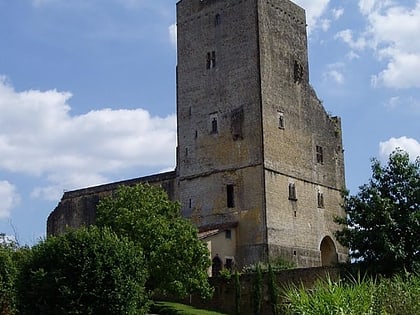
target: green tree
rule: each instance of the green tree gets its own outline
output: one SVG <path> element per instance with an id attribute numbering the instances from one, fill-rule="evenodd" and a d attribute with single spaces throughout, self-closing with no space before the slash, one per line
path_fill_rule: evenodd
<path id="1" fill-rule="evenodd" d="M 14 313 L 15 307 L 15 282 L 18 271 L 17 265 L 14 259 L 16 247 L 13 243 L 0 242 L 0 315 L 10 314 Z"/>
<path id="2" fill-rule="evenodd" d="M 22 267 L 18 289 L 18 304 L 19 314 L 29 315 L 68 314 L 145 314 L 148 306 L 148 298 L 146 294 L 144 285 L 146 278 L 144 263 L 141 250 L 131 241 L 126 238 L 120 237 L 108 229 L 100 229 L 95 227 L 71 231 L 56 237 L 50 237 L 31 248 L 29 259 Z"/>
<path id="3" fill-rule="evenodd" d="M 182 297 L 194 291 L 199 291 L 204 298 L 211 294 L 211 289 L 208 281 L 207 270 L 211 263 L 206 245 L 198 239 L 198 231 L 190 222 L 181 216 L 179 204 L 169 200 L 167 194 L 160 188 L 147 185 L 137 185 L 135 186 L 121 186 L 114 196 L 103 199 L 99 204 L 97 210 L 96 224 L 101 227 L 108 226 L 117 233 L 128 237 L 138 244 L 143 249 L 149 272 L 149 277 L 145 286 L 151 291 L 174 294 Z"/>
<path id="4" fill-rule="evenodd" d="M 343 225 L 343 230 L 337 232 L 336 236 L 340 243 L 350 247 L 350 256 L 376 272 L 391 273 L 405 269 L 411 271 L 418 269 L 420 262 L 420 158 L 414 162 L 410 162 L 409 155 L 401 150 L 397 150 L 390 154 L 387 166 L 382 166 L 378 160 L 372 159 L 372 176 L 368 183 L 360 187 L 357 195 L 352 196 L 346 195 L 344 207 L 347 215 L 345 218 L 337 218 L 337 222 Z"/>

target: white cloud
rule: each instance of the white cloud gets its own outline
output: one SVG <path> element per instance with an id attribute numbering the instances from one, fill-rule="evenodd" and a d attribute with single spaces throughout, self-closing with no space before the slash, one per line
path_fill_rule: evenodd
<path id="1" fill-rule="evenodd" d="M 324 78 L 328 80 L 331 79 L 335 82 L 335 83 L 340 84 L 344 83 L 344 73 L 343 75 L 344 64 L 342 63 L 333 63 L 335 64 L 330 64 L 327 66 L 327 70 L 324 74 Z"/>
<path id="2" fill-rule="evenodd" d="M 313 29 L 317 28 L 319 26 L 323 27 L 322 26 L 322 20 L 320 20 L 320 18 L 325 12 L 329 3 L 329 0 L 296 0 L 295 3 L 302 7 L 306 10 L 308 29 L 309 32 Z"/>
<path id="3" fill-rule="evenodd" d="M 116 110 L 106 109 L 93 111 L 77 116 L 71 116 L 68 101 L 71 97 L 71 93 L 52 90 L 43 92 L 33 90 L 18 92 L 2 78 L 0 78 L 0 153 L 0 168 L 12 172 L 41 177 L 51 184 L 46 187 L 35 188 L 31 196 L 53 199 L 65 189 L 102 183 L 107 180 L 108 174 L 140 167 L 166 168 L 175 164 L 176 123 L 175 114 L 164 118 L 153 117 L 144 109 L 126 110 Z"/>
<path id="4" fill-rule="evenodd" d="M 20 200 L 20 198 L 16 191 L 16 190 L 15 186 L 4 180 L 1 180 L 0 183 L 0 219 L 8 218 L 10 215 L 11 210 L 17 205 L 19 204 Z"/>
<path id="5" fill-rule="evenodd" d="M 384 160 L 388 158 L 389 154 L 393 152 L 395 149 L 399 148 L 405 151 L 410 155 L 410 159 L 414 160 L 415 159 L 420 156 L 420 143 L 418 140 L 404 136 L 398 138 L 393 137 L 386 141 L 380 142 L 379 147 L 379 151 L 380 157 Z"/>
<path id="6" fill-rule="evenodd" d="M 338 9 L 332 9 L 332 14 L 335 20 L 338 20 L 344 13 L 344 9 L 340 8 Z"/>
<path id="7" fill-rule="evenodd" d="M 417 40 L 420 27 L 420 1 L 416 0 L 411 6 L 402 4 L 398 2 L 389 0 L 359 0 L 359 8 L 361 13 L 365 16 L 367 23 L 367 27 L 359 34 L 355 34 L 349 30 L 343 30 L 335 36 L 348 44 L 353 50 L 362 50 L 368 48 L 373 49 L 378 60 L 382 61 L 386 66 L 376 74 L 372 75 L 372 85 L 377 87 L 382 86 L 393 88 L 420 88 L 420 82 L 417 77 L 420 70 L 420 41 Z"/>
<path id="8" fill-rule="evenodd" d="M 172 44 L 176 47 L 177 43 L 177 28 L 176 24 L 171 24 L 168 29 L 169 33 L 169 37 Z"/>

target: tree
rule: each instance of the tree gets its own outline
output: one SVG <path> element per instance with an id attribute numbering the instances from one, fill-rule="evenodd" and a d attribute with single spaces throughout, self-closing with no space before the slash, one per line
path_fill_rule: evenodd
<path id="1" fill-rule="evenodd" d="M 27 315 L 70 314 L 145 314 L 148 306 L 148 299 L 144 286 L 146 278 L 144 263 L 141 250 L 131 241 L 126 238 L 120 237 L 108 229 L 100 229 L 96 227 L 92 227 L 68 232 L 59 236 L 50 237 L 31 248 L 29 259 L 22 267 L 18 289 L 18 304 L 19 314 Z"/>
<path id="2" fill-rule="evenodd" d="M 210 295 L 211 291 L 208 281 L 207 270 L 210 265 L 209 253 L 206 245 L 198 239 L 198 231 L 190 222 L 181 216 L 179 204 L 169 200 L 167 194 L 160 188 L 147 185 L 138 185 L 134 186 L 121 186 L 115 195 L 101 200 L 97 208 L 96 224 L 102 227 L 107 226 L 120 235 L 127 236 L 135 242 L 143 249 L 149 273 L 146 287 L 151 291 L 174 294 L 183 297 L 194 291 L 198 291 L 205 297 Z"/>
<path id="3" fill-rule="evenodd" d="M 419 268 L 420 264 L 420 157 L 414 162 L 410 162 L 409 155 L 401 150 L 397 150 L 390 154 L 387 165 L 383 167 L 377 159 L 372 159 L 372 176 L 368 183 L 360 187 L 357 195 L 353 196 L 346 195 L 344 207 L 347 215 L 345 218 L 337 218 L 337 222 L 344 226 L 343 230 L 337 232 L 336 236 L 340 243 L 349 247 L 351 257 L 364 264 L 375 272 L 391 273 L 402 270 L 413 271 Z"/>

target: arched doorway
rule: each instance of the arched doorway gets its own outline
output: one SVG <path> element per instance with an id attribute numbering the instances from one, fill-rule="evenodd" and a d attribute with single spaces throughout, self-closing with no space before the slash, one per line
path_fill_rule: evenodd
<path id="1" fill-rule="evenodd" d="M 212 276 L 216 276 L 220 275 L 220 272 L 222 268 L 222 262 L 218 255 L 216 253 L 216 255 L 212 260 Z"/>
<path id="2" fill-rule="evenodd" d="M 337 264 L 338 260 L 338 258 L 335 245 L 332 239 L 328 236 L 327 236 L 323 238 L 323 239 L 320 246 L 321 256 L 321 260 L 322 266 L 331 266 Z"/>

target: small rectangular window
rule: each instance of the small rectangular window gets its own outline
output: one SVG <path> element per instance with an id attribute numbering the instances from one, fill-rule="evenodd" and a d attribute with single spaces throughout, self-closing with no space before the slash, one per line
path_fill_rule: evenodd
<path id="1" fill-rule="evenodd" d="M 289 183 L 289 200 L 297 200 L 296 192 L 296 188 L 294 183 Z"/>
<path id="2" fill-rule="evenodd" d="M 324 198 L 323 194 L 324 193 L 318 192 L 317 198 L 318 208 L 324 208 Z"/>
<path id="3" fill-rule="evenodd" d="M 218 118 L 217 113 L 214 113 L 210 114 L 210 133 L 213 134 L 217 134 L 218 132 Z"/>
<path id="4" fill-rule="evenodd" d="M 227 239 L 231 239 L 232 237 L 232 231 L 229 229 L 225 231 L 225 238 Z"/>
<path id="5" fill-rule="evenodd" d="M 226 187 L 227 201 L 227 207 L 229 208 L 233 208 L 235 207 L 234 196 L 234 185 L 230 184 L 229 183 Z"/>
<path id="6" fill-rule="evenodd" d="M 324 161 L 323 154 L 323 147 L 319 146 L 316 146 L 316 159 L 317 163 L 323 164 L 323 159 Z"/>
<path id="7" fill-rule="evenodd" d="M 233 266 L 233 259 L 231 258 L 226 258 L 226 262 L 224 267 L 229 270 L 232 270 Z"/>
<path id="8" fill-rule="evenodd" d="M 207 52 L 206 65 L 206 69 L 208 69 L 215 68 L 216 64 L 216 52 L 214 51 L 210 52 Z"/>
<path id="9" fill-rule="evenodd" d="M 279 111 L 278 112 L 278 128 L 283 129 L 285 128 L 284 115 L 284 113 Z"/>

